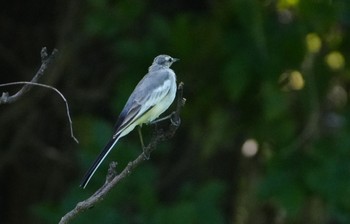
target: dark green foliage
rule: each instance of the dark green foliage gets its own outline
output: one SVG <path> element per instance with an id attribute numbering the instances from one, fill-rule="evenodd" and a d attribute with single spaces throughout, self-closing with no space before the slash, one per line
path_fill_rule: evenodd
<path id="1" fill-rule="evenodd" d="M 68 20 L 62 25 L 56 25 L 55 40 L 50 39 L 54 46 L 60 48 L 61 57 L 52 73 L 47 74 L 47 81 L 62 90 L 71 105 L 74 127 L 81 144 L 75 147 L 68 137 L 62 104 L 37 91 L 32 98 L 40 107 L 23 110 L 33 104 L 27 100 L 0 111 L 0 127 L 8 132 L 0 136 L 0 162 L 11 149 L 17 153 L 14 160 L 4 159 L 0 174 L 7 178 L 11 170 L 15 180 L 25 180 L 28 193 L 36 197 L 22 199 L 32 223 L 55 223 L 78 202 L 87 198 L 104 182 L 109 162 L 118 161 L 118 172 L 142 151 L 136 131 L 124 137 L 104 162 L 85 190 L 78 188 L 80 178 L 112 134 L 113 124 L 132 90 L 145 73 L 156 55 L 166 53 L 181 60 L 173 66 L 179 80 L 185 83 L 184 97 L 188 100 L 182 114 L 182 124 L 174 138 L 161 144 L 151 157 L 126 178 L 96 207 L 80 215 L 73 223 L 275 223 L 350 223 L 350 172 L 349 49 L 350 0 L 282 0 L 160 1 L 124 0 L 120 1 L 90 0 L 85 2 L 75 3 L 62 2 L 57 21 Z M 7 199 L 0 203 L 6 214 L 14 214 L 16 195 L 24 181 L 11 180 L 1 187 Z M 30 182 L 23 161 L 27 164 L 41 164 L 43 170 L 52 173 L 49 178 L 41 172 L 34 180 L 43 179 L 43 183 Z M 18 48 L 16 54 L 28 51 L 30 59 L 35 53 L 30 46 L 34 37 L 27 34 L 28 44 L 21 38 L 15 39 L 14 46 L 29 45 L 26 49 Z M 258 151 L 250 156 L 242 152 L 242 144 L 253 138 L 258 144 Z M 143 126 L 146 143 L 153 132 L 149 126 Z M 9 59 L 3 69 L 4 74 L 15 69 Z M 39 148 L 30 158 L 20 153 Z M 17 222 L 10 218 L 2 219 L 0 211 L 0 221 Z M 20 132 L 15 127 L 23 127 L 23 134 L 15 134 Z M 51 26 L 43 24 L 41 29 L 46 30 Z M 23 79 L 19 71 L 15 79 Z M 30 189 L 44 189 L 40 193 Z M 35 45 L 46 45 L 44 40 Z M 50 154 L 52 147 L 57 154 Z M 310 50 L 310 44 L 317 48 Z M 4 82 L 12 79 L 6 76 Z M 22 27 L 24 33 L 30 32 Z"/>

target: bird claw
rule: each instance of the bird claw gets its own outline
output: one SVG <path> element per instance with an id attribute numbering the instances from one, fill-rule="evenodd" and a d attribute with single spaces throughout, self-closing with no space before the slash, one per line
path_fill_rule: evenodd
<path id="1" fill-rule="evenodd" d="M 144 147 L 143 152 L 144 161 L 145 160 L 149 160 L 150 158 L 150 152 L 148 152 Z"/>

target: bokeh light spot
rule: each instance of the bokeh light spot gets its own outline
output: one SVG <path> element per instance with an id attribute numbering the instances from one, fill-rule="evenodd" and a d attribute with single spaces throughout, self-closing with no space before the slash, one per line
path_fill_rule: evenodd
<path id="1" fill-rule="evenodd" d="M 286 91 L 295 90 L 300 90 L 304 88 L 305 84 L 304 78 L 300 72 L 296 70 L 292 70 L 294 71 L 289 71 L 282 73 L 279 79 L 279 83 L 283 85 L 282 88 L 282 90 Z"/>
<path id="2" fill-rule="evenodd" d="M 306 42 L 307 48 L 310 53 L 315 53 L 319 52 L 320 48 L 321 48 L 322 44 L 320 37 L 315 33 L 311 33 L 306 36 Z"/>
<path id="3" fill-rule="evenodd" d="M 252 157 L 256 155 L 258 151 L 258 142 L 254 139 L 247 139 L 243 144 L 241 149 L 242 153 L 245 157 Z"/>
<path id="4" fill-rule="evenodd" d="M 333 70 L 338 70 L 344 67 L 345 64 L 345 60 L 343 55 L 338 51 L 334 51 L 325 56 L 327 57 L 325 59 L 327 65 Z"/>
<path id="5" fill-rule="evenodd" d="M 290 74 L 290 85 L 291 89 L 295 90 L 299 90 L 303 88 L 304 86 L 304 80 L 302 74 L 298 71 L 292 71 Z"/>
<path id="6" fill-rule="evenodd" d="M 348 96 L 346 91 L 343 86 L 339 85 L 334 85 L 336 86 L 333 86 L 327 96 L 328 99 L 332 105 L 333 106 L 337 108 L 341 108 L 345 106 L 347 104 Z"/>
<path id="7" fill-rule="evenodd" d="M 277 4 L 277 8 L 281 10 L 286 9 L 288 8 L 297 6 L 299 2 L 299 0 L 279 0 Z"/>

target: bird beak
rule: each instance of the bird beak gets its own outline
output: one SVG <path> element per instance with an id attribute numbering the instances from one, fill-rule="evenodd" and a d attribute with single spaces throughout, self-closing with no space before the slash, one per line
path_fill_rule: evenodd
<path id="1" fill-rule="evenodd" d="M 173 58 L 173 62 L 179 61 L 181 59 L 175 58 Z"/>

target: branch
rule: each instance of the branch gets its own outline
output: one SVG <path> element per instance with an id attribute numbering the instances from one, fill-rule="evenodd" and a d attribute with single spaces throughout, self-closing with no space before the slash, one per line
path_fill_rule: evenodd
<path id="1" fill-rule="evenodd" d="M 47 49 L 48 48 L 44 47 L 41 50 L 41 63 L 42 63 L 39 69 L 36 74 L 31 81 L 25 84 L 18 92 L 13 95 L 10 96 L 8 92 L 3 92 L 0 98 L 0 104 L 9 104 L 15 102 L 31 89 L 32 85 L 28 83 L 37 83 L 39 79 L 44 73 L 47 69 L 49 65 L 53 60 L 58 51 L 57 48 L 53 50 L 50 56 L 47 53 Z"/>
<path id="2" fill-rule="evenodd" d="M 169 139 L 173 137 L 181 122 L 180 115 L 181 110 L 184 105 L 186 100 L 183 97 L 183 85 L 182 81 L 178 86 L 177 97 L 177 105 L 176 110 L 172 114 L 171 118 L 171 123 L 167 130 L 159 129 L 155 126 L 154 134 L 149 144 L 145 148 L 143 152 L 133 161 L 129 162 L 122 172 L 118 175 L 116 175 L 115 167 L 117 163 L 113 162 L 110 165 L 106 179 L 106 181 L 102 187 L 97 190 L 94 194 L 87 199 L 78 203 L 75 208 L 70 211 L 63 216 L 58 224 L 66 224 L 68 223 L 79 214 L 91 208 L 100 201 L 104 199 L 112 188 L 116 186 L 119 182 L 129 175 L 137 166 L 141 164 L 150 153 L 156 149 L 158 143 Z"/>
<path id="3" fill-rule="evenodd" d="M 17 85 L 24 85 L 28 87 L 26 88 L 31 88 L 31 86 L 38 86 L 46 88 L 53 90 L 57 93 L 59 94 L 59 95 L 63 100 L 65 104 L 66 108 L 66 112 L 68 119 L 70 127 L 71 137 L 78 143 L 79 143 L 78 139 L 74 136 L 72 124 L 72 122 L 69 110 L 69 106 L 67 101 L 63 94 L 57 89 L 51 86 L 43 84 L 37 83 L 28 82 L 22 81 L 18 81 L 20 82 L 14 82 L 2 84 L 0 84 L 0 87 L 6 86 Z M 22 90 L 25 88 L 23 87 L 20 91 L 16 93 L 16 95 Z M 12 98 L 16 100 L 19 99 L 18 97 L 16 98 Z M 23 94 L 17 96 L 19 96 L 19 97 Z M 24 90 L 27 91 L 29 90 Z"/>
<path id="4" fill-rule="evenodd" d="M 48 55 L 46 46 L 41 49 L 41 63 L 42 63 L 39 69 L 35 75 L 30 82 L 23 81 L 0 84 L 0 87 L 16 85 L 23 85 L 23 87 L 16 93 L 10 96 L 8 92 L 3 92 L 0 98 L 0 105 L 3 104 L 8 104 L 16 102 L 18 100 L 34 86 L 38 86 L 46 88 L 53 90 L 60 95 L 64 102 L 66 107 L 66 111 L 70 127 L 71 136 L 78 144 L 79 142 L 73 133 L 72 122 L 71 117 L 69 111 L 69 107 L 67 101 L 61 92 L 55 88 L 44 84 L 37 83 L 40 77 L 43 76 L 48 67 L 54 59 L 58 51 L 57 48 L 53 50 L 50 56 Z"/>

